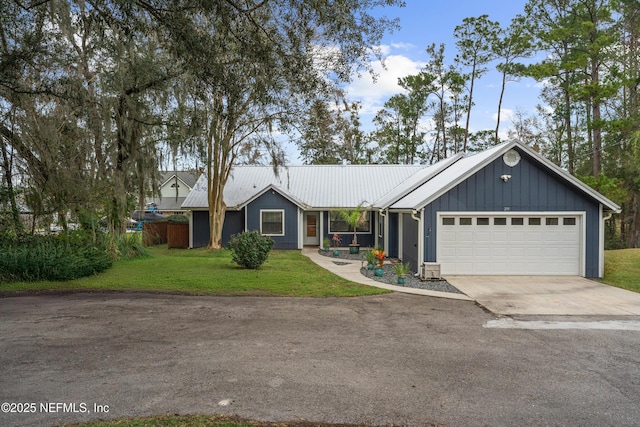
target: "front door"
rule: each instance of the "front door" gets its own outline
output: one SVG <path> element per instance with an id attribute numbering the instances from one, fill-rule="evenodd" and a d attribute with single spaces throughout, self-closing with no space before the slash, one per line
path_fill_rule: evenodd
<path id="1" fill-rule="evenodd" d="M 304 241 L 304 245 L 318 245 L 318 247 L 320 243 L 319 220 L 319 212 L 304 212 L 304 224 L 305 230 Z"/>

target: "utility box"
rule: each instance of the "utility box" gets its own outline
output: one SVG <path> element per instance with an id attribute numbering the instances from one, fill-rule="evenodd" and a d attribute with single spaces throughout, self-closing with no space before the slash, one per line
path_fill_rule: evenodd
<path id="1" fill-rule="evenodd" d="M 439 263 L 423 263 L 421 267 L 421 279 L 425 280 L 436 279 L 441 279 L 441 271 Z"/>

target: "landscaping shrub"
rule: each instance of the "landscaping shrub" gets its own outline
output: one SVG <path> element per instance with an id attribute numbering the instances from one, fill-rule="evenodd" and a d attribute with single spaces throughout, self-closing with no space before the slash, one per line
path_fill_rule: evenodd
<path id="1" fill-rule="evenodd" d="M 142 258 L 150 256 L 151 254 L 147 247 L 143 244 L 141 232 L 133 232 L 131 233 L 126 233 L 116 238 L 115 244 L 117 248 L 118 258 L 126 258 L 130 259 L 135 258 Z"/>
<path id="2" fill-rule="evenodd" d="M 79 231 L 53 236 L 24 236 L 19 238 L 3 239 L 0 243 L 0 281 L 70 280 L 90 275 L 104 271 L 112 266 L 112 260 L 106 253 L 104 245 L 106 241 L 101 235 L 91 239 L 85 232 Z"/>
<path id="3" fill-rule="evenodd" d="M 233 235 L 230 240 L 228 246 L 232 253 L 232 260 L 243 267 L 250 269 L 258 269 L 267 259 L 270 251 L 274 244 L 274 241 L 268 237 L 262 236 L 258 231 L 251 231 Z"/>
<path id="4" fill-rule="evenodd" d="M 179 214 L 175 214 L 170 216 L 166 219 L 167 222 L 180 223 L 189 223 L 189 217 Z"/>

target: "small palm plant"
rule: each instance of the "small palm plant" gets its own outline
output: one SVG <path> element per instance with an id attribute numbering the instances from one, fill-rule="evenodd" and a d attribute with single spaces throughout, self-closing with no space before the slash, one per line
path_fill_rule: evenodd
<path id="1" fill-rule="evenodd" d="M 365 258 L 367 262 L 367 266 L 369 270 L 372 270 L 374 266 L 374 264 L 376 260 L 375 254 L 373 250 L 367 250 L 365 253 Z"/>
<path id="2" fill-rule="evenodd" d="M 323 247 L 325 252 L 328 252 L 329 250 L 330 245 L 330 241 L 329 237 L 324 237 L 323 242 Z"/>
<path id="3" fill-rule="evenodd" d="M 397 283 L 401 285 L 405 285 L 406 283 L 406 275 L 409 273 L 410 265 L 409 263 L 398 263 L 394 265 L 395 274 L 396 273 L 398 277 L 397 279 Z"/>
<path id="4" fill-rule="evenodd" d="M 410 268 L 410 264 L 408 263 L 398 263 L 394 265 L 394 267 L 395 273 L 400 277 L 405 277 L 408 273 Z"/>
<path id="5" fill-rule="evenodd" d="M 350 253 L 358 253 L 357 228 L 363 226 L 367 221 L 367 212 L 364 208 L 362 203 L 355 208 L 351 210 L 342 210 L 338 212 L 341 218 L 350 225 L 349 226 L 353 229 L 353 239 L 350 245 L 353 249 Z"/>

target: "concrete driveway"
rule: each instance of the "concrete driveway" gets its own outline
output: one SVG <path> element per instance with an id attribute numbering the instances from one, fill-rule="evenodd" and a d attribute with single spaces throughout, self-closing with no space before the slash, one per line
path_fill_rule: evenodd
<path id="1" fill-rule="evenodd" d="M 493 313 L 503 315 L 528 315 L 617 316 L 640 315 L 640 294 L 606 285 L 592 280 L 574 276 L 446 276 L 447 281 Z"/>

